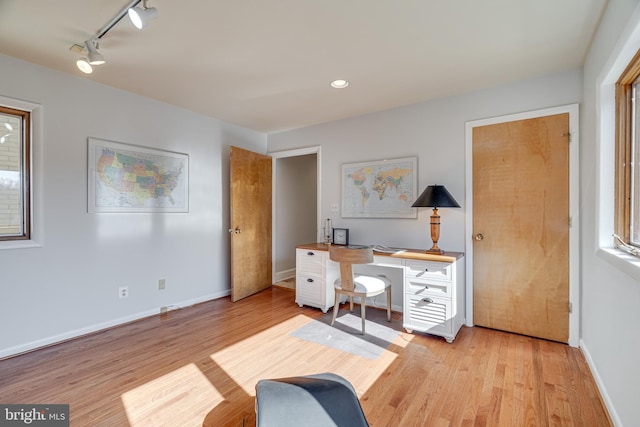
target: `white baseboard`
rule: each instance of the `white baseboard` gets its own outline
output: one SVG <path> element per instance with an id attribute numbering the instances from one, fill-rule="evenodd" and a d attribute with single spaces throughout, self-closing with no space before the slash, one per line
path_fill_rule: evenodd
<path id="1" fill-rule="evenodd" d="M 622 422 L 619 417 L 603 383 L 587 348 L 583 340 L 581 338 L 580 342 L 580 346 L 589 367 L 594 378 L 605 405 L 608 411 L 614 426 L 619 427 L 623 426 Z"/>
<path id="2" fill-rule="evenodd" d="M 160 307 L 156 308 L 100 323 L 77 329 L 60 334 L 5 349 L 0 349 L 0 359 L 16 355 L 66 341 L 103 330 L 151 316 L 160 314 Z M 230 295 L 230 288 L 228 290 L 211 294 L 174 304 L 166 304 L 172 309 L 188 307 L 200 303 L 216 299 Z"/>
<path id="3" fill-rule="evenodd" d="M 277 272 L 273 275 L 273 283 L 277 283 L 277 282 L 286 280 L 287 279 L 295 277 L 296 273 L 296 269 L 292 267 L 292 269 L 285 270 Z"/>

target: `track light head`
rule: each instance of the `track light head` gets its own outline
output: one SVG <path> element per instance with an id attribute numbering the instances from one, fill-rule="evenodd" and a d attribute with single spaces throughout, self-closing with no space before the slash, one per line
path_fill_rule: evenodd
<path id="1" fill-rule="evenodd" d="M 76 64 L 79 70 L 83 72 L 84 73 L 88 74 L 92 73 L 93 69 L 88 59 L 83 57 L 77 60 Z"/>
<path id="2" fill-rule="evenodd" d="M 96 40 L 88 40 L 84 42 L 85 48 L 87 52 L 87 57 L 89 64 L 94 65 L 100 65 L 105 63 L 104 57 L 99 53 L 98 48 L 98 44 Z"/>
<path id="3" fill-rule="evenodd" d="M 143 0 L 143 8 L 137 7 L 133 7 L 128 9 L 128 15 L 131 21 L 136 28 L 141 29 L 145 27 L 150 21 L 156 18 L 158 13 L 156 8 L 152 7 L 148 8 L 146 4 L 146 0 Z"/>

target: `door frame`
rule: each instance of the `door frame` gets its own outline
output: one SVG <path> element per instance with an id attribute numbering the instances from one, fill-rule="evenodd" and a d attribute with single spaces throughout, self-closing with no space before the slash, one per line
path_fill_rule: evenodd
<path id="1" fill-rule="evenodd" d="M 277 199 L 276 194 L 277 160 L 285 158 L 302 156 L 312 154 L 316 154 L 317 185 L 316 192 L 317 199 L 316 228 L 317 241 L 322 241 L 321 228 L 322 206 L 321 201 L 321 187 L 322 183 L 321 176 L 321 146 L 312 146 L 308 147 L 266 153 L 272 157 L 272 202 L 272 230 L 272 253 L 276 254 L 276 238 L 277 234 L 276 219 L 276 203 Z M 276 259 L 272 256 L 272 282 L 276 283 Z"/>
<path id="2" fill-rule="evenodd" d="M 573 347 L 579 347 L 580 331 L 580 248 L 579 243 L 580 239 L 579 194 L 579 103 L 561 106 L 470 121 L 465 122 L 465 194 L 466 216 L 465 227 L 466 293 L 466 325 L 470 327 L 474 325 L 473 318 L 473 204 L 473 159 L 472 155 L 473 141 L 473 128 L 489 125 L 567 113 L 569 114 L 570 143 L 569 150 L 569 212 L 571 223 L 569 230 L 569 299 L 572 309 L 569 314 L 569 337 L 568 344 Z"/>

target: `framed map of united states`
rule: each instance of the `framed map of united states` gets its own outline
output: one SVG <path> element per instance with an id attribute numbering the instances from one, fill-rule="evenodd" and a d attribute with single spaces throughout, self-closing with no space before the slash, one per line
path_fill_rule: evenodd
<path id="1" fill-rule="evenodd" d="M 111 212 L 189 212 L 188 193 L 189 160 L 186 154 L 97 139 L 88 138 L 88 213 Z"/>

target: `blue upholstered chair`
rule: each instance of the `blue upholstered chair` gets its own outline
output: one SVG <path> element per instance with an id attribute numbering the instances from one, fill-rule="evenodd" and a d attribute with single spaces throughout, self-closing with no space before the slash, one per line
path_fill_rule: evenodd
<path id="1" fill-rule="evenodd" d="M 332 426 L 347 427 L 368 427 L 368 424 L 354 388 L 347 380 L 340 376 L 332 373 L 323 373 L 319 374 L 285 378 L 260 380 L 256 385 L 256 427 L 328 427 Z"/>

